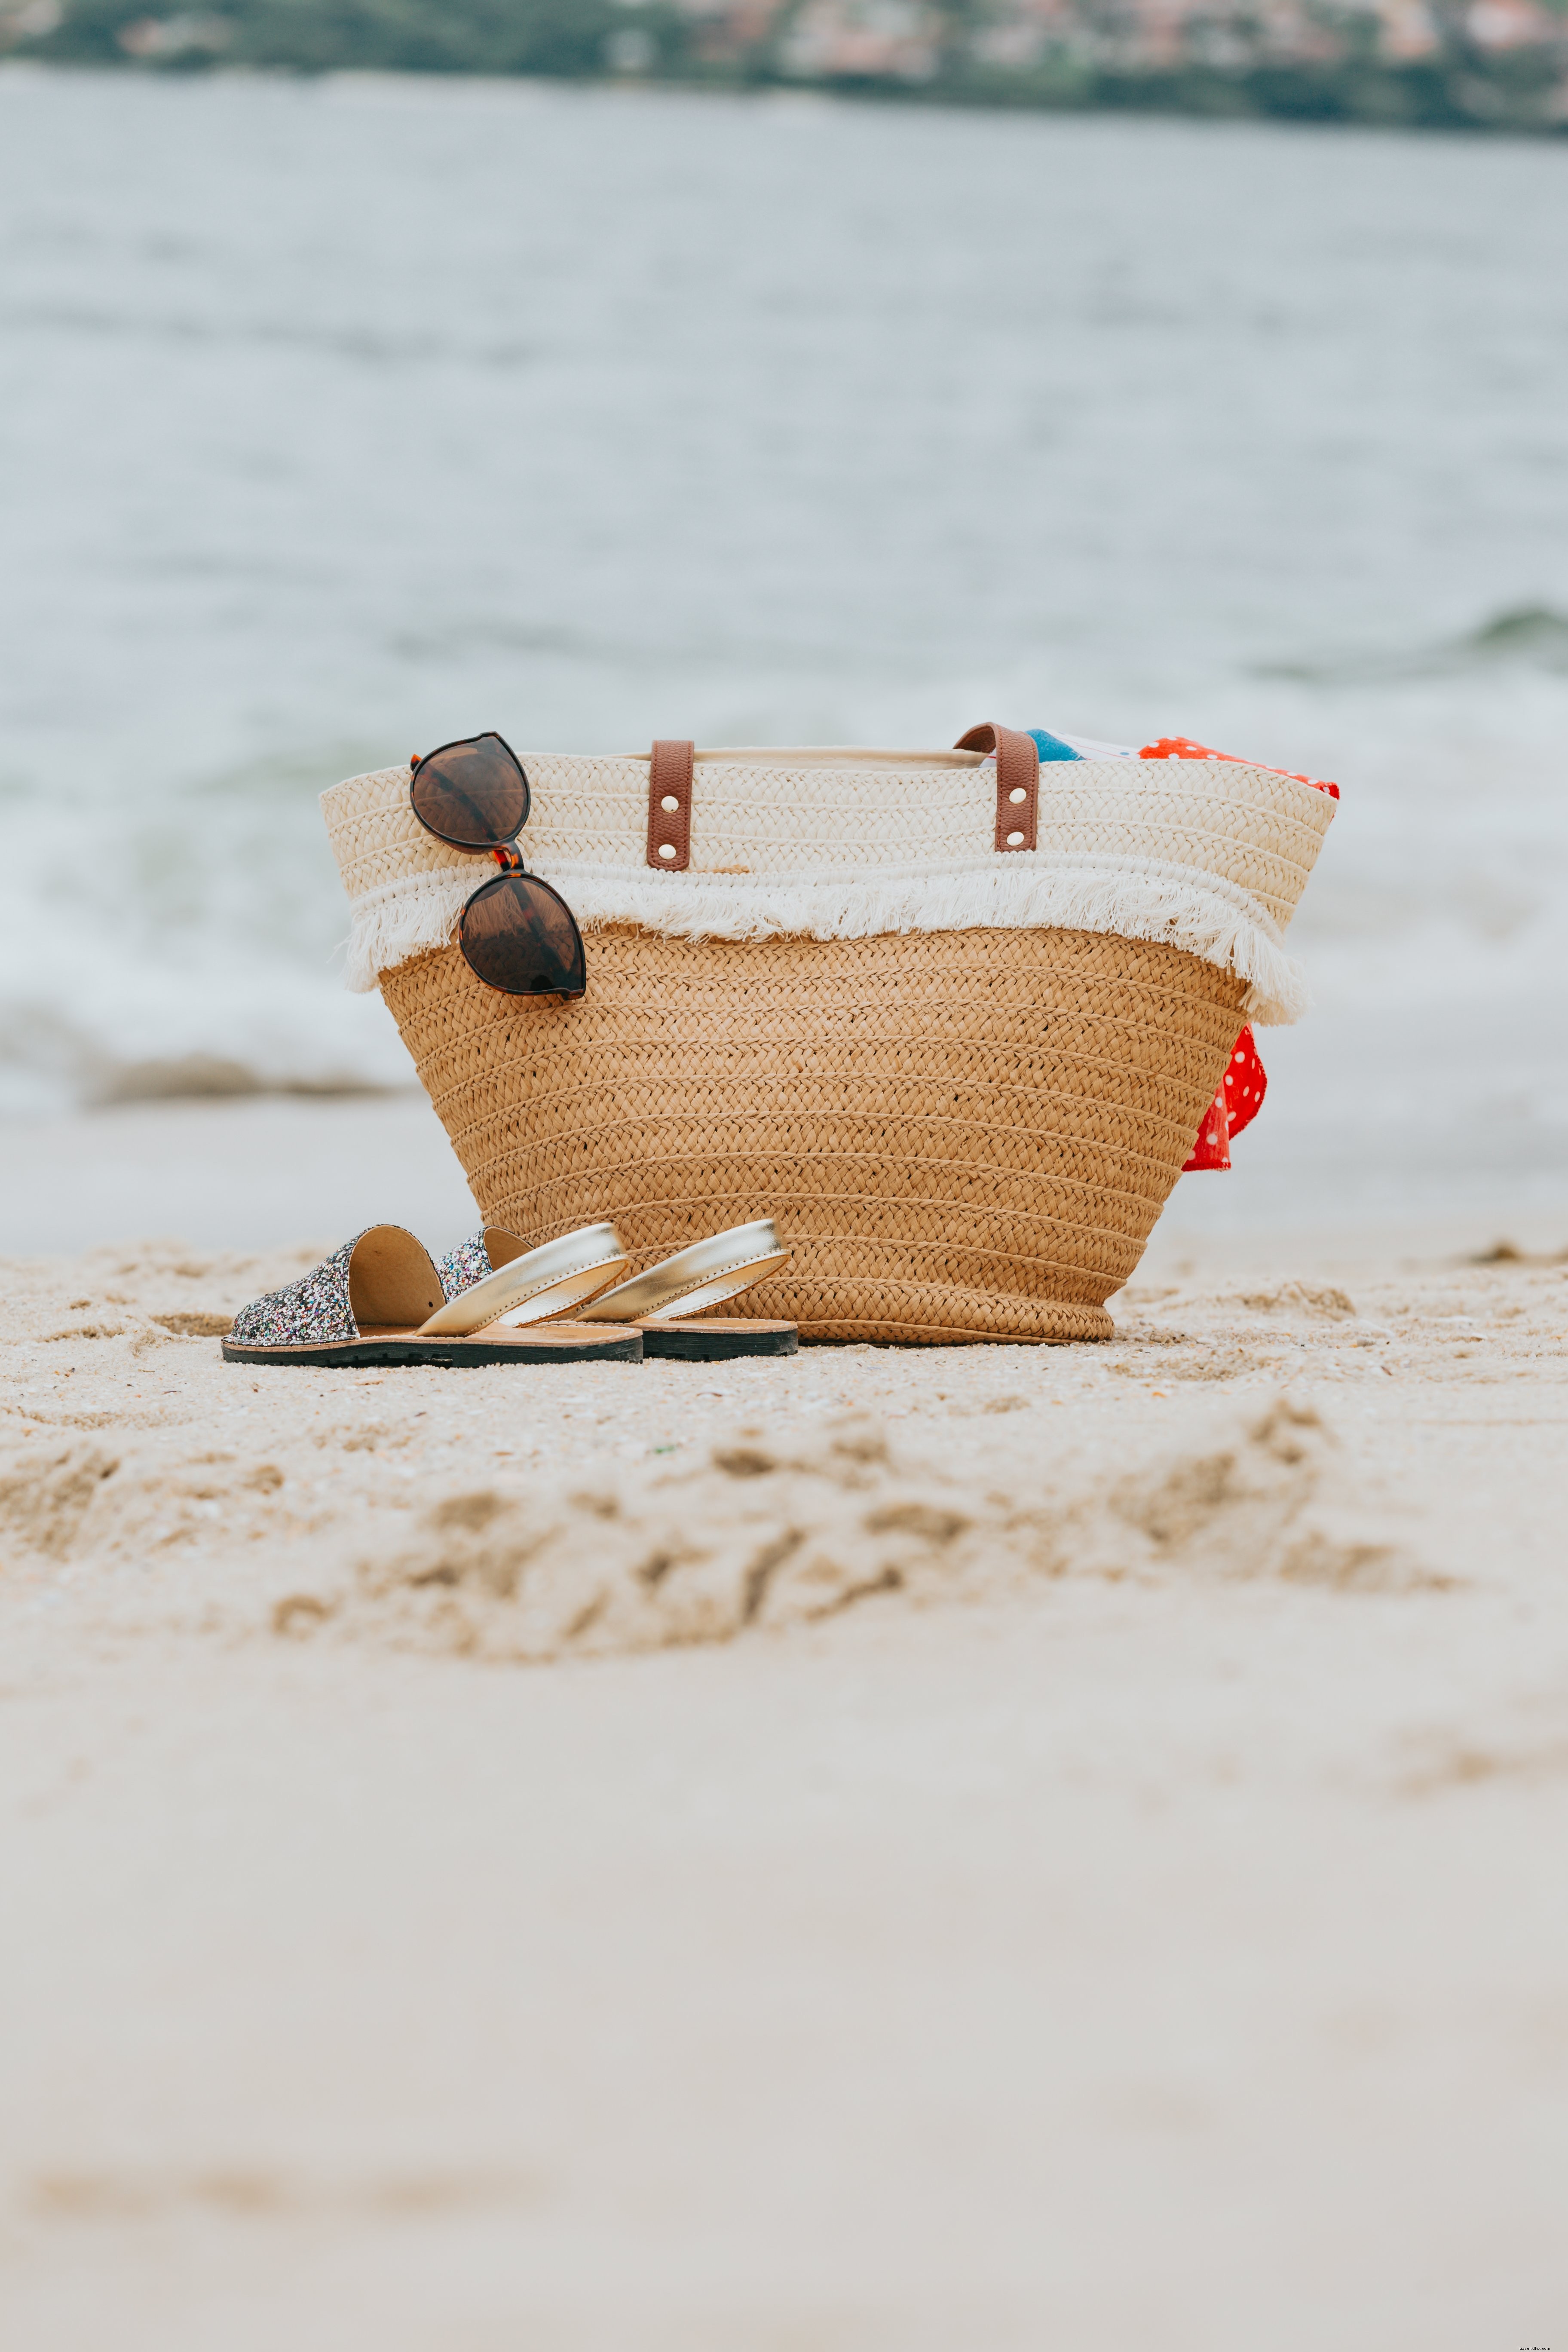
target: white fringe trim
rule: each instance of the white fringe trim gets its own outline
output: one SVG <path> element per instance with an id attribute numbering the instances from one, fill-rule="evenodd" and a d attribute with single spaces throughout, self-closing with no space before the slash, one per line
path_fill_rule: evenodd
<path id="1" fill-rule="evenodd" d="M 352 929 L 347 944 L 346 985 L 353 992 L 370 993 L 376 989 L 380 973 L 449 943 L 461 908 L 479 884 L 463 873 L 423 872 L 384 884 L 351 900 Z"/>
<path id="2" fill-rule="evenodd" d="M 1289 1024 L 1310 1003 L 1303 967 L 1285 951 L 1279 928 L 1251 895 L 1224 878 L 1178 865 L 1086 856 L 1044 868 L 1019 862 L 884 868 L 858 875 L 803 875 L 771 880 L 646 871 L 552 860 L 535 869 L 567 898 L 583 928 L 627 922 L 669 937 L 755 940 L 788 935 L 828 939 L 988 927 L 1077 929 L 1172 944 L 1247 981 L 1244 1011 L 1260 1025 Z M 353 901 L 346 983 L 359 993 L 374 990 L 379 973 L 447 944 L 477 879 L 460 872 L 426 872 L 382 886 Z"/>

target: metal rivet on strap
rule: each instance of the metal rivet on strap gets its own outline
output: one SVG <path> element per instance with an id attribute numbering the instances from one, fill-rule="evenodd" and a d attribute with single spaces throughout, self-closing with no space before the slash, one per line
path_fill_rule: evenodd
<path id="1" fill-rule="evenodd" d="M 660 805 L 662 810 L 668 813 L 673 813 L 679 810 L 679 799 L 671 795 L 666 795 L 661 798 Z"/>
<path id="2" fill-rule="evenodd" d="M 658 845 L 658 856 L 665 859 L 673 859 L 678 854 L 676 845 L 669 843 L 665 843 Z"/>
<path id="3" fill-rule="evenodd" d="M 1010 803 L 1016 804 L 1024 803 L 1027 797 L 1026 789 L 1015 787 L 1009 792 L 1008 796 Z"/>
<path id="4" fill-rule="evenodd" d="M 1025 837 L 1022 832 L 1011 832 L 1007 836 L 1007 846 L 1016 847 L 1022 845 Z"/>

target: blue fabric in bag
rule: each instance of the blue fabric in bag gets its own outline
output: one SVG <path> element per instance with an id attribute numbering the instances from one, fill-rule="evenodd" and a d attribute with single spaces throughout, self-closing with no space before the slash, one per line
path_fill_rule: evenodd
<path id="1" fill-rule="evenodd" d="M 1027 730 L 1037 747 L 1042 762 L 1051 761 L 1078 761 L 1083 756 L 1060 739 L 1044 730 L 1036 729 Z"/>

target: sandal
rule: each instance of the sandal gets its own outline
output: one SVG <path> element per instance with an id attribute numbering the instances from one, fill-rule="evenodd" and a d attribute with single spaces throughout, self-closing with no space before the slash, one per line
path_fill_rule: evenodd
<path id="1" fill-rule="evenodd" d="M 584 1322 L 616 1321 L 635 1324 L 642 1334 L 644 1357 L 712 1361 L 751 1355 L 786 1356 L 797 1351 L 798 1326 L 792 1321 L 731 1318 L 704 1323 L 685 1318 L 746 1291 L 781 1270 L 790 1258 L 771 1219 L 762 1219 L 703 1239 L 647 1271 L 600 1294 L 584 1312 Z"/>
<path id="2" fill-rule="evenodd" d="M 557 1238 L 531 1251 L 499 1229 L 486 1229 L 437 1264 L 413 1234 L 390 1223 L 367 1228 L 303 1278 L 244 1307 L 221 1346 L 225 1361 L 248 1364 L 346 1365 L 430 1364 L 444 1365 L 640 1360 L 643 1342 L 637 1328 L 556 1321 L 566 1309 L 599 1293 L 629 1262 L 613 1225 L 602 1223 Z"/>

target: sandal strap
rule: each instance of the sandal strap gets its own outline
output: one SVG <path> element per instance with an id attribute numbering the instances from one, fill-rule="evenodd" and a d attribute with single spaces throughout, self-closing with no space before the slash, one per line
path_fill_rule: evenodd
<path id="1" fill-rule="evenodd" d="M 600 1295 L 581 1319 L 627 1322 L 658 1320 L 696 1313 L 749 1290 L 784 1267 L 792 1252 L 781 1244 L 773 1221 L 764 1218 L 700 1240 L 664 1262 Z"/>
<path id="2" fill-rule="evenodd" d="M 419 1337 L 468 1335 L 499 1321 L 512 1327 L 550 1320 L 595 1297 L 624 1272 L 630 1257 L 611 1223 L 602 1223 L 559 1236 L 496 1267 L 490 1264 L 489 1239 L 499 1229 L 488 1229 L 480 1238 L 480 1251 L 489 1270 L 450 1297 L 420 1327 Z M 451 1255 L 475 1262 L 472 1243 Z"/>

